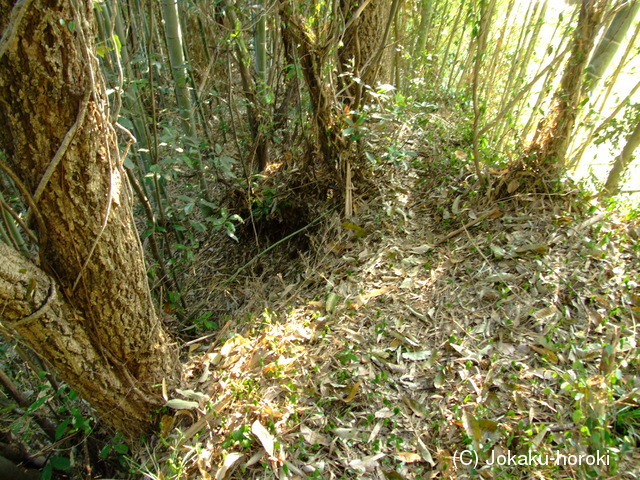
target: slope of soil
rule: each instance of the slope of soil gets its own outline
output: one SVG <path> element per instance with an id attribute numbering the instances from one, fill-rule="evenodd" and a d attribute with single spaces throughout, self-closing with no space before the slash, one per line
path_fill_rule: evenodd
<path id="1" fill-rule="evenodd" d="M 417 157 L 409 167 L 387 165 L 371 201 L 356 201 L 357 217 L 346 222 L 334 211 L 308 239 L 312 252 L 274 253 L 252 277 L 250 269 L 210 296 L 211 306 L 223 300 L 238 307 L 220 322 L 224 328 L 189 344 L 188 390 L 172 393 L 157 452 L 137 460 L 144 478 L 237 479 L 278 479 L 581 478 L 637 478 L 640 472 L 639 352 L 635 337 L 640 310 L 638 222 L 589 204 L 575 191 L 515 196 L 493 204 L 474 191 L 468 166 Z M 215 291 L 218 272 L 193 282 Z"/>

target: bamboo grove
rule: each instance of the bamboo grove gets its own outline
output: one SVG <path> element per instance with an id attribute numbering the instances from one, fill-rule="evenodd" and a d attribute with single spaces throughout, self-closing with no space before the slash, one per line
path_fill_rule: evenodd
<path id="1" fill-rule="evenodd" d="M 634 77 L 639 45 L 638 1 L 588 0 L 572 2 L 497 0 L 454 1 L 436 0 L 255 0 L 179 0 L 108 0 L 93 3 L 93 11 L 78 19 L 78 2 L 59 2 L 68 16 L 57 19 L 70 43 L 84 20 L 91 21 L 96 50 L 82 59 L 88 65 L 96 60 L 106 85 L 104 103 L 114 129 L 109 131 L 136 198 L 137 219 L 148 254 L 152 257 L 151 279 L 162 305 L 181 320 L 187 308 L 181 286 L 189 269 L 195 235 L 213 232 L 238 240 L 238 225 L 268 218 L 280 202 L 296 220 L 285 234 L 292 233 L 329 208 L 338 208 L 349 218 L 354 211 L 353 193 L 364 190 L 373 175 L 381 175 L 373 140 L 385 115 L 405 109 L 422 110 L 445 130 L 449 127 L 440 109 L 460 119 L 461 137 L 455 148 L 472 164 L 478 190 L 497 200 L 516 191 L 548 189 L 548 184 L 589 160 L 591 146 L 613 140 L 619 147 L 608 166 L 608 173 L 595 180 L 602 196 L 619 193 L 640 138 L 640 109 L 636 94 L 640 84 Z M 34 255 L 39 218 L 28 219 L 27 211 L 37 212 L 19 179 L 6 164 L 8 152 L 0 151 L 2 169 L 0 237 L 26 257 Z M 2 7 L 7 26 L 0 43 L 0 61 L 16 47 L 8 42 L 24 2 Z M 277 185 L 286 185 L 286 197 L 278 197 Z M 118 388 L 124 391 L 129 379 L 124 373 Z M 257 229 L 246 228 L 259 242 Z M 80 273 L 69 274 L 77 285 Z"/>
<path id="2" fill-rule="evenodd" d="M 112 2 L 96 3 L 98 54 L 113 91 L 111 97 L 121 126 L 128 130 L 122 141 L 134 140 L 129 173 L 138 177 L 139 194 L 154 225 L 161 225 L 184 206 L 179 199 L 169 197 L 162 183 L 181 169 L 190 169 L 197 180 L 197 202 L 207 218 L 214 218 L 232 234 L 234 219 L 222 216 L 217 199 L 209 197 L 210 184 L 239 174 L 250 188 L 251 176 L 291 156 L 301 159 L 305 169 L 322 171 L 344 196 L 350 189 L 346 168 L 366 169 L 360 140 L 351 134 L 366 124 L 371 101 L 380 85 L 392 86 L 396 97 L 436 102 L 448 99 L 460 104 L 469 125 L 469 155 L 474 161 L 479 182 L 485 183 L 486 169 L 496 163 L 512 163 L 511 175 L 528 170 L 533 176 L 559 175 L 579 164 L 587 148 L 614 122 L 626 113 L 628 120 L 621 135 L 633 142 L 636 85 L 619 87 L 616 80 L 632 64 L 637 52 L 637 2 L 586 2 L 561 8 L 548 1 L 523 2 L 490 0 L 470 2 L 419 1 L 317 2 L 233 2 L 228 0 L 213 2 Z M 600 178 L 609 194 L 614 193 L 631 156 L 620 154 L 607 178 Z M 502 183 L 515 189 L 511 176 Z"/>

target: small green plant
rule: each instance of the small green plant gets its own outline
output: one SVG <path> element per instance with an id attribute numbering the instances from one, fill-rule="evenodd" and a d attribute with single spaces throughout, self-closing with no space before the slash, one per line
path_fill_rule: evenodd
<path id="1" fill-rule="evenodd" d="M 229 449 L 239 445 L 242 448 L 247 449 L 251 448 L 253 441 L 251 434 L 251 427 L 248 425 L 244 425 L 232 432 L 222 443 L 222 448 Z"/>

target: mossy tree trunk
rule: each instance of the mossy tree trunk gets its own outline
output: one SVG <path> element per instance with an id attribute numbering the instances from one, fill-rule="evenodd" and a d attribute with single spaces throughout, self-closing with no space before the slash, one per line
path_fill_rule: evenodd
<path id="1" fill-rule="evenodd" d="M 0 51 L 0 147 L 8 159 L 5 170 L 11 170 L 37 207 L 31 213 L 37 227 L 41 262 L 39 266 L 4 244 L 0 245 L 0 302 L 3 306 L 2 321 L 17 331 L 25 341 L 57 370 L 63 379 L 92 405 L 104 421 L 131 438 L 147 432 L 154 426 L 154 413 L 164 403 L 158 386 L 165 378 L 171 388 L 179 381 L 180 369 L 176 351 L 155 312 L 150 295 L 140 242 L 133 222 L 131 197 L 121 165 L 115 132 L 109 122 L 106 97 L 94 53 L 91 1 L 32 0 L 18 22 L 11 10 L 17 8 L 11 0 L 0 0 L 0 32 L 14 31 L 5 51 Z"/>

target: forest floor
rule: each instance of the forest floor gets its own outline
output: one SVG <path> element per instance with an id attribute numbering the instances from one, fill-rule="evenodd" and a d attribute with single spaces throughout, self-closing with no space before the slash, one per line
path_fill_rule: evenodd
<path id="1" fill-rule="evenodd" d="M 469 165 L 418 157 L 405 164 L 387 165 L 368 201 L 356 200 L 357 215 L 346 223 L 336 211 L 327 216 L 316 230 L 306 232 L 308 250 L 275 249 L 228 285 L 215 289 L 225 272 L 219 265 L 230 252 L 203 246 L 197 274 L 186 289 L 199 298 L 207 294 L 212 311 L 226 304 L 230 313 L 219 320 L 221 329 L 188 344 L 185 391 L 169 392 L 173 414 L 165 416 L 161 442 L 137 460 L 144 478 L 261 479 L 600 478 L 638 478 L 640 474 L 640 357 L 636 339 L 640 307 L 640 224 L 613 209 L 590 203 L 574 188 L 546 194 L 517 194 L 496 202 L 476 193 Z"/>

